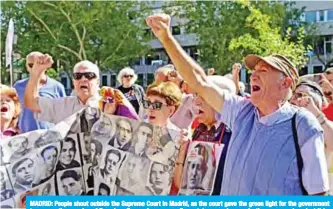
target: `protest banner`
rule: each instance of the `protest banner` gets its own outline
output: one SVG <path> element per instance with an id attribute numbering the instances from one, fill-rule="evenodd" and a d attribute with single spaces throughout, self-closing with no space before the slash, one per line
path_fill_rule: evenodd
<path id="1" fill-rule="evenodd" d="M 139 121 L 120 116 L 108 115 L 95 108 L 85 108 L 48 130 L 38 130 L 19 135 L 0 141 L 1 157 L 0 175 L 1 189 L 1 208 L 8 207 L 25 207 L 27 195 L 124 195 L 128 194 L 165 195 L 169 194 L 172 180 L 174 167 L 179 148 L 178 141 L 180 133 L 174 130 L 170 130 Z"/>
<path id="2" fill-rule="evenodd" d="M 210 195 L 213 189 L 215 178 L 219 161 L 224 145 L 222 144 L 209 142 L 199 141 L 195 141 L 190 144 L 188 153 L 186 159 L 183 175 L 181 188 L 178 195 Z"/>

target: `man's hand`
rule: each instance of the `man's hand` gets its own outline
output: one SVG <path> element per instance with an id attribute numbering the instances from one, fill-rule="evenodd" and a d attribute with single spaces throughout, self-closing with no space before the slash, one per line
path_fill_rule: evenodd
<path id="1" fill-rule="evenodd" d="M 314 115 L 317 117 L 318 117 L 318 116 L 321 112 L 317 107 L 314 102 L 312 98 L 313 97 L 305 96 L 307 97 L 298 98 L 297 101 L 297 106 L 306 108 L 309 111 Z"/>
<path id="2" fill-rule="evenodd" d="M 49 68 L 51 67 L 54 62 L 51 56 L 47 54 L 43 55 L 42 55 L 35 57 L 34 62 L 33 69 L 32 67 L 31 74 L 36 76 L 38 77 L 43 73 Z"/>
<path id="3" fill-rule="evenodd" d="M 172 34 L 170 30 L 170 25 L 171 19 L 169 15 L 165 14 L 156 14 L 158 15 L 153 15 L 146 18 L 146 22 L 148 26 L 152 29 L 152 31 L 157 38 L 163 43 L 168 37 L 172 36 Z"/>
<path id="4" fill-rule="evenodd" d="M 179 86 L 183 79 L 182 78 L 177 71 L 172 71 L 170 72 L 169 72 L 167 76 L 167 80 L 172 82 Z"/>
<path id="5" fill-rule="evenodd" d="M 232 67 L 232 72 L 233 78 L 235 76 L 239 76 L 239 73 L 241 69 L 241 67 L 239 63 L 235 63 Z"/>

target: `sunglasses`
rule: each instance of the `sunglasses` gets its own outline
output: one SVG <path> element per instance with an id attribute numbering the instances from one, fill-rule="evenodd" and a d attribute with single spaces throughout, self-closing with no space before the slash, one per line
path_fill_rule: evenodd
<path id="1" fill-rule="evenodd" d="M 78 71 L 77 73 L 73 73 L 73 76 L 74 80 L 80 80 L 83 76 L 89 80 L 91 80 L 97 77 L 95 73 L 91 72 L 79 73 Z"/>
<path id="2" fill-rule="evenodd" d="M 125 75 L 122 77 L 127 78 L 133 78 L 135 76 L 131 75 Z"/>
<path id="3" fill-rule="evenodd" d="M 162 106 L 164 105 L 166 105 L 161 102 L 151 102 L 147 100 L 144 100 L 143 102 L 143 106 L 146 110 L 147 109 L 151 106 L 154 110 L 161 110 Z"/>
<path id="4" fill-rule="evenodd" d="M 29 68 L 32 68 L 34 64 L 33 63 L 29 63 L 27 64 Z"/>

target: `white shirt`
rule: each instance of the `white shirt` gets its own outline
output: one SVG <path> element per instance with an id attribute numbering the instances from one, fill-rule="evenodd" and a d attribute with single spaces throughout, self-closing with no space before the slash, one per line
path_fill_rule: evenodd
<path id="1" fill-rule="evenodd" d="M 99 98 L 98 96 L 89 98 L 85 105 L 83 104 L 77 96 L 68 96 L 70 97 L 54 98 L 40 97 L 38 98 L 38 102 L 41 112 L 39 113 L 35 113 L 34 115 L 37 120 L 42 121 L 47 121 L 55 124 L 60 122 L 77 112 L 81 110 L 86 107 L 91 107 L 98 108 L 99 102 Z"/>

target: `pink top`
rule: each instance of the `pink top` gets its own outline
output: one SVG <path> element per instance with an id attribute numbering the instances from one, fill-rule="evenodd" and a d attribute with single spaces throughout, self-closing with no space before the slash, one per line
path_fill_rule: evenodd
<path id="1" fill-rule="evenodd" d="M 18 130 L 14 128 L 9 128 L 7 129 L 2 132 L 0 132 L 1 139 L 5 139 L 11 137 L 11 136 L 15 136 L 15 135 L 19 134 Z"/>

